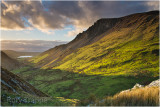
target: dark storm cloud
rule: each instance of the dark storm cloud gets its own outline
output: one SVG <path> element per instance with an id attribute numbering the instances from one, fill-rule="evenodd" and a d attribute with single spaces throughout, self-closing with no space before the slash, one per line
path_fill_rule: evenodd
<path id="1" fill-rule="evenodd" d="M 69 25 L 73 25 L 76 29 L 75 31 L 79 32 L 81 30 L 88 27 L 94 23 L 94 22 L 100 18 L 116 17 L 120 17 L 126 15 L 139 12 L 144 12 L 146 11 L 158 9 L 159 5 L 158 1 L 127 1 L 76 1 L 62 1 L 64 2 L 56 1 L 42 1 L 44 2 L 38 1 L 22 1 L 14 2 L 16 1 L 11 2 L 11 1 L 6 2 L 3 1 L 1 5 L 2 5 L 1 14 L 2 12 L 2 28 L 5 29 L 17 29 L 36 28 L 42 31 L 45 31 L 57 29 L 62 29 L 66 26 Z"/>
<path id="2" fill-rule="evenodd" d="M 1 11 L 2 15 L 1 14 L 2 20 L 2 28 L 7 29 L 21 29 L 30 27 L 34 27 L 41 30 L 46 29 L 58 29 L 63 28 L 65 24 L 68 24 L 66 20 L 65 22 L 65 18 L 60 15 L 57 14 L 59 13 L 54 12 L 54 15 L 53 12 L 46 12 L 41 2 L 37 1 L 20 1 L 16 2 L 14 1 L 12 2 L 10 1 L 6 2 L 2 2 L 2 7 Z"/>
<path id="3" fill-rule="evenodd" d="M 60 45 L 60 44 L 64 44 L 68 42 L 62 41 L 51 41 L 35 40 L 2 40 L 1 43 L 1 50 L 12 50 L 19 51 L 23 51 L 27 52 L 25 51 L 32 52 L 42 52 L 54 47 Z"/>

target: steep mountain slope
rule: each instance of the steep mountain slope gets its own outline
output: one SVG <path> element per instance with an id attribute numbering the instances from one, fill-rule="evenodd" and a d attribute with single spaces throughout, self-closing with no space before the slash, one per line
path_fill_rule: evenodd
<path id="1" fill-rule="evenodd" d="M 100 19 L 92 26 L 86 31 L 78 35 L 74 40 L 69 43 L 65 45 L 58 46 L 43 53 L 36 58 L 31 61 L 42 68 L 51 68 L 64 70 L 74 72 L 89 74 L 96 75 L 94 74 L 109 75 L 119 75 L 123 74 L 132 75 L 139 75 L 158 76 L 158 69 L 159 60 L 158 62 L 159 54 L 159 11 L 151 11 L 153 12 L 140 13 L 114 19 Z"/>
<path id="2" fill-rule="evenodd" d="M 32 64 L 26 67 L 17 70 L 11 71 L 22 77 L 37 88 L 46 93 L 52 96 L 79 99 L 82 101 L 82 105 L 88 105 L 90 97 L 95 95 L 99 100 L 106 96 L 113 95 L 119 92 L 133 87 L 137 83 L 144 85 L 149 83 L 154 80 L 159 79 L 158 74 L 159 43 L 159 39 L 158 35 L 159 31 L 159 20 L 158 11 L 142 13 L 126 16 L 121 18 L 111 19 L 102 19 L 98 21 L 91 27 L 86 31 L 79 35 L 72 41 L 69 44 L 58 46 L 45 52 L 31 60 Z M 113 23 L 108 29 L 104 27 L 111 22 Z M 40 67 L 39 68 L 34 66 L 34 64 Z"/>
<path id="3" fill-rule="evenodd" d="M 11 70 L 19 68 L 23 65 L 17 61 L 17 60 L 10 57 L 2 51 L 1 52 L 1 66 L 6 69 L 9 70 Z"/>
<path id="4" fill-rule="evenodd" d="M 79 49 L 78 51 L 71 54 L 66 57 L 53 68 L 59 69 L 90 74 L 115 75 L 127 74 L 128 75 L 141 75 L 158 76 L 159 70 L 158 66 L 159 64 L 159 31 L 159 25 L 158 21 L 159 19 L 158 14 L 145 14 L 145 15 L 135 18 L 136 23 L 132 23 L 130 27 L 118 27 L 121 29 L 117 30 L 117 29 L 109 34 L 108 34 L 100 40 L 92 44 Z"/>
<path id="5" fill-rule="evenodd" d="M 17 57 L 22 56 L 36 56 L 40 54 L 40 52 L 19 52 L 11 50 L 3 50 L 3 52 L 12 58 L 17 59 Z"/>
<path id="6" fill-rule="evenodd" d="M 110 29 L 121 19 L 114 18 L 116 19 L 106 19 L 108 20 L 103 19 L 99 20 L 92 26 L 86 31 L 77 35 L 77 37 L 72 41 L 67 44 L 62 45 L 58 46 L 57 46 L 54 48 L 50 49 L 47 51 L 41 54 L 34 60 L 31 60 L 36 63 L 37 63 L 38 66 L 42 66 L 48 63 L 49 61 L 51 65 L 57 63 L 55 62 L 61 61 L 64 57 L 73 52 L 77 49 L 84 46 L 91 44 L 95 42 L 104 36 L 105 35 L 100 35 L 104 33 L 104 32 L 107 33 L 109 32 L 109 29 Z M 108 32 L 106 32 L 107 30 Z"/>
<path id="7" fill-rule="evenodd" d="M 35 95 L 41 97 L 48 97 L 48 95 L 47 95 L 42 92 L 38 90 L 28 83 L 16 75 L 12 73 L 5 69 L 1 68 L 1 72 L 2 72 L 1 76 L 1 80 L 2 90 L 6 90 L 6 91 L 14 93 L 19 94 L 23 91 L 28 93 L 32 95 Z"/>

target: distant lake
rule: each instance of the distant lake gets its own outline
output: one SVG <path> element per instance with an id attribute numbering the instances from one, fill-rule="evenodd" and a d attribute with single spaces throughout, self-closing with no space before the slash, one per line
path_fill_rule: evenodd
<path id="1" fill-rule="evenodd" d="M 31 56 L 20 56 L 17 58 L 29 58 L 33 56 Z"/>

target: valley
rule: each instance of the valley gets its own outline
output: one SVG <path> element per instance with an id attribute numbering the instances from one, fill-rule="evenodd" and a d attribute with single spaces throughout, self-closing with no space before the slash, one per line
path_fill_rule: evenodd
<path id="1" fill-rule="evenodd" d="M 57 97 L 61 97 L 73 99 L 87 100 L 92 95 L 96 96 L 98 99 L 102 99 L 104 97 L 109 95 L 113 95 L 123 90 L 128 89 L 132 87 L 137 83 L 139 83 L 145 85 L 149 83 L 154 80 L 158 79 L 158 77 L 151 77 L 149 78 L 144 76 L 143 78 L 141 77 L 130 76 L 114 75 L 106 76 L 94 75 L 90 75 L 75 73 L 73 72 L 63 71 L 59 69 L 42 69 L 34 68 L 30 66 L 15 70 L 11 72 L 13 72 L 17 75 L 21 76 L 23 78 L 37 88 L 46 93 L 49 95 Z"/>
<path id="2" fill-rule="evenodd" d="M 10 50 L 2 50 L 3 52 L 9 56 L 14 59 L 16 59 L 21 56 L 32 56 L 33 57 L 38 55 L 42 52 L 21 52 Z"/>
<path id="3" fill-rule="evenodd" d="M 104 99 L 115 102 L 112 106 L 116 105 L 116 97 L 121 91 L 125 90 L 130 89 L 137 83 L 143 85 L 147 85 L 153 81 L 159 79 L 159 11 L 149 11 L 151 12 L 138 13 L 118 18 L 114 18 L 100 19 L 85 31 L 77 35 L 75 39 L 70 42 L 66 44 L 60 45 L 41 53 L 17 53 L 13 51 L 3 51 L 7 53 L 0 52 L 2 53 L 1 57 L 5 59 L 2 60 L 2 68 L 8 70 L 15 75 L 19 77 L 25 81 L 36 89 L 42 93 L 46 94 L 47 99 L 45 103 L 37 105 L 56 105 L 60 106 L 64 105 L 77 106 L 85 106 L 94 104 L 98 101 Z M 105 106 L 109 103 L 102 103 L 101 106 Z M 125 107 L 125 103 L 117 103 Z M 13 91 L 11 96 L 17 96 Z M 5 88 L 3 93 L 8 94 Z M 140 89 L 139 93 L 146 91 Z M 157 87 L 150 90 L 156 90 L 157 93 Z M 144 105 L 144 103 L 138 103 L 136 104 Z M 158 105 L 154 101 L 153 105 Z M 23 56 L 31 56 L 27 58 Z M 31 105 L 35 105 L 37 104 L 28 104 Z M 21 56 L 23 58 L 17 58 Z M 28 97 L 28 94 L 24 95 Z M 37 97 L 36 99 L 41 98 Z"/>

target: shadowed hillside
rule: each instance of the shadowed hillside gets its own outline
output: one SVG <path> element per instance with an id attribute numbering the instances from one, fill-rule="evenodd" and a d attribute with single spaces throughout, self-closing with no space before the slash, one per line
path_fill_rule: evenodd
<path id="1" fill-rule="evenodd" d="M 23 91 L 32 95 L 35 95 L 41 97 L 47 97 L 49 96 L 40 91 L 36 89 L 31 85 L 16 75 L 10 72 L 5 69 L 1 68 L 2 76 L 1 78 L 2 90 L 6 90 L 6 91 L 18 94 L 22 93 L 20 92 Z"/>
<path id="2" fill-rule="evenodd" d="M 14 59 L 10 57 L 2 51 L 1 52 L 1 66 L 6 69 L 9 70 L 17 69 L 21 67 L 23 64 L 22 64 L 15 59 Z"/>
<path id="3" fill-rule="evenodd" d="M 18 76 L 10 72 L 5 69 L 1 68 L 2 75 L 1 78 L 1 102 L 2 106 L 40 106 L 44 105 L 49 106 L 62 106 L 66 105 L 71 106 L 76 105 L 78 102 L 78 100 L 74 99 L 66 99 L 62 97 L 51 97 L 41 91 L 37 89 L 33 86 Z"/>

